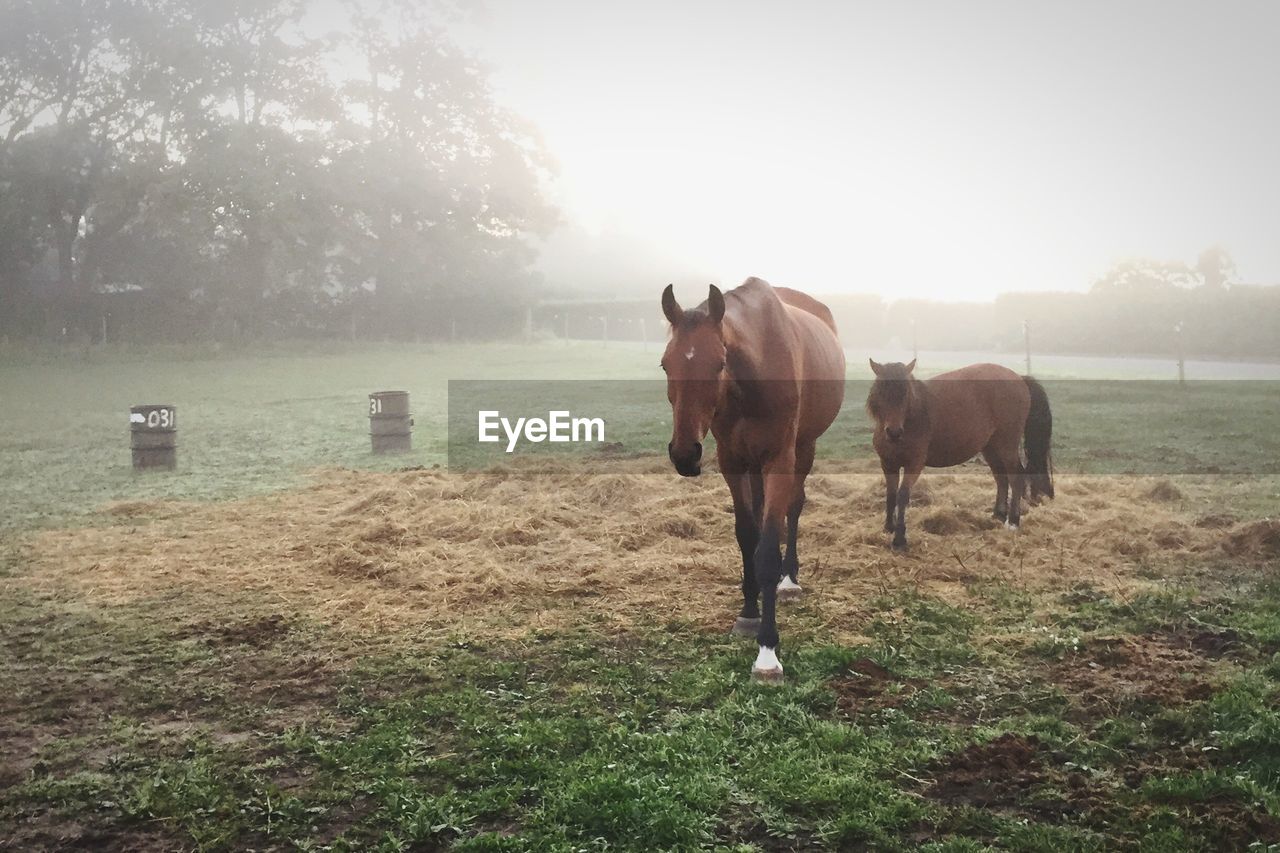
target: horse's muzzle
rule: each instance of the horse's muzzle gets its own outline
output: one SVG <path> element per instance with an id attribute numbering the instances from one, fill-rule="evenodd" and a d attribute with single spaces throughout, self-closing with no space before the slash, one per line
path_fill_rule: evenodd
<path id="1" fill-rule="evenodd" d="M 886 427 L 886 434 L 890 441 L 896 443 L 901 441 L 905 430 L 901 427 Z"/>
<path id="2" fill-rule="evenodd" d="M 677 454 L 673 443 L 669 443 L 668 448 L 669 457 L 676 470 L 681 476 L 690 477 L 700 476 L 701 470 L 702 444 L 696 441 L 689 453 Z"/>

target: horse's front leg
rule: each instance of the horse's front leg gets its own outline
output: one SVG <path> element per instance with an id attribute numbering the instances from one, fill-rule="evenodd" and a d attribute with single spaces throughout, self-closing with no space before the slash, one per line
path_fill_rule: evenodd
<path id="1" fill-rule="evenodd" d="M 780 546 L 788 509 L 794 500 L 797 482 L 794 466 L 794 451 L 776 458 L 766 465 L 763 473 L 764 499 L 759 538 L 754 557 L 757 585 L 761 593 L 761 621 L 757 635 L 759 653 L 752 670 L 753 677 L 758 681 L 779 682 L 783 677 L 783 668 L 777 656 L 779 637 L 776 624 L 777 587 L 782 571 Z"/>
<path id="2" fill-rule="evenodd" d="M 743 570 L 742 579 L 743 606 L 732 628 L 732 633 L 743 636 L 756 636 L 760 624 L 759 597 L 754 562 L 754 558 L 759 539 L 755 493 L 752 488 L 752 477 L 743 470 L 722 468 L 733 499 L 735 521 L 735 532 L 741 554 Z"/>
<path id="3" fill-rule="evenodd" d="M 899 468 L 895 465 L 891 469 L 887 463 L 882 463 L 885 482 L 885 514 L 884 533 L 894 533 L 896 529 L 895 524 L 895 513 L 900 476 Z"/>
<path id="4" fill-rule="evenodd" d="M 923 465 L 910 465 L 905 468 L 896 498 L 896 520 L 892 545 L 893 549 L 901 551 L 907 549 L 906 527 L 906 512 L 910 502 L 910 490 L 922 472 Z"/>

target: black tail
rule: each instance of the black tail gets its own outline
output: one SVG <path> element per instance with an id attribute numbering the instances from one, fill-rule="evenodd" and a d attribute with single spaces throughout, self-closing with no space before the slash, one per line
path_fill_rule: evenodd
<path id="1" fill-rule="evenodd" d="M 1052 434 L 1052 417 L 1048 398 L 1042 384 L 1027 375 L 1024 379 L 1030 391 L 1031 403 L 1025 427 L 1024 438 L 1027 477 L 1030 487 L 1030 497 L 1034 501 L 1041 497 L 1054 498 L 1050 447 Z"/>

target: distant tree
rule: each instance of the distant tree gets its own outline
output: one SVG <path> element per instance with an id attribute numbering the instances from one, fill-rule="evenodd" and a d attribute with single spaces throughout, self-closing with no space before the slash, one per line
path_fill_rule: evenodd
<path id="1" fill-rule="evenodd" d="M 1214 290 L 1223 290 L 1236 274 L 1236 268 L 1234 262 L 1226 250 L 1219 246 L 1213 246 L 1202 252 L 1199 257 L 1196 266 L 1196 271 L 1199 275 L 1205 287 Z"/>
<path id="2" fill-rule="evenodd" d="M 1176 261 L 1162 261 L 1147 259 L 1133 259 L 1119 263 L 1093 283 L 1093 291 L 1102 294 L 1150 295 L 1163 293 L 1167 294 L 1193 286 L 1196 281 L 1195 273 L 1186 264 Z"/>
<path id="3" fill-rule="evenodd" d="M 422 27 L 402 31 L 389 28 L 385 19 L 357 18 L 353 44 L 367 64 L 368 77 L 350 81 L 343 89 L 347 123 L 340 136 L 350 141 L 335 158 L 335 175 L 350 228 L 344 248 L 347 291 L 366 294 L 382 318 L 421 317 L 428 299 L 438 304 L 465 299 L 480 302 L 502 293 L 519 297 L 531 281 L 527 268 L 535 257 L 526 237 L 548 233 L 557 216 L 542 196 L 541 183 L 550 175 L 551 163 L 534 130 L 494 103 L 480 66 L 437 31 Z"/>

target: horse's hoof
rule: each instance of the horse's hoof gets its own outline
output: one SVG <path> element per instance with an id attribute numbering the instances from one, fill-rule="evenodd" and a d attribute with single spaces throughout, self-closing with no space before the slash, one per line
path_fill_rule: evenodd
<path id="1" fill-rule="evenodd" d="M 783 668 L 773 649 L 765 646 L 760 646 L 759 654 L 752 668 L 752 679 L 758 683 L 771 684 L 781 683 L 783 679 Z"/>
<path id="2" fill-rule="evenodd" d="M 1019 524 L 1011 523 L 1006 520 L 1004 524 L 1005 529 L 1015 533 L 1019 532 Z"/>
<path id="3" fill-rule="evenodd" d="M 902 540 L 894 540 L 891 545 L 892 550 L 895 552 L 903 553 L 908 550 L 908 545 L 906 539 Z"/>
<path id="4" fill-rule="evenodd" d="M 799 598 L 803 592 L 802 587 L 788 576 L 784 576 L 779 582 L 776 588 L 776 600 L 793 600 Z"/>
<path id="5" fill-rule="evenodd" d="M 753 667 L 752 672 L 752 680 L 760 684 L 777 685 L 783 683 L 784 679 L 784 673 L 781 667 L 774 669 L 760 669 Z"/>
<path id="6" fill-rule="evenodd" d="M 739 616 L 736 619 L 730 633 L 734 635 L 754 638 L 757 634 L 761 621 L 759 617 L 753 618 Z"/>

